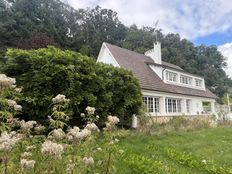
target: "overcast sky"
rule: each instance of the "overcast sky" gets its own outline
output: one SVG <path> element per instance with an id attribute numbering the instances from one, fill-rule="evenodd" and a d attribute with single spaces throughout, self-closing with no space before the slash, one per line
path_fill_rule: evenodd
<path id="1" fill-rule="evenodd" d="M 158 27 L 162 29 L 164 33 L 174 32 L 175 33 L 179 33 L 181 37 L 189 39 L 198 45 L 201 44 L 211 45 L 213 44 L 219 46 L 220 51 L 226 56 L 228 57 L 228 68 L 226 71 L 232 78 L 232 0 L 131 0 L 133 1 L 125 0 L 62 0 L 65 2 L 70 4 L 75 8 L 86 8 L 88 7 L 92 8 L 98 5 L 102 7 L 111 9 L 117 12 L 120 20 L 126 25 L 135 24 L 139 26 L 145 25 L 146 26 L 153 26 L 156 21 L 159 20 Z"/>

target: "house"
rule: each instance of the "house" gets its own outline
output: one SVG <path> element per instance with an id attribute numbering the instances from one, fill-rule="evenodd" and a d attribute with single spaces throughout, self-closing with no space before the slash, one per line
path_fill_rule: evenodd
<path id="1" fill-rule="evenodd" d="M 146 111 L 153 116 L 165 116 L 196 115 L 215 114 L 215 100 L 217 96 L 213 94 L 210 90 L 206 88 L 204 78 L 194 74 L 188 73 L 178 66 L 164 61 L 162 61 L 161 50 L 161 44 L 158 42 L 154 43 L 154 48 L 142 54 L 132 51 L 104 42 L 102 45 L 97 61 L 112 65 L 116 67 L 124 68 L 132 71 L 133 73 L 139 80 L 143 96 L 143 100 L 146 105 Z"/>

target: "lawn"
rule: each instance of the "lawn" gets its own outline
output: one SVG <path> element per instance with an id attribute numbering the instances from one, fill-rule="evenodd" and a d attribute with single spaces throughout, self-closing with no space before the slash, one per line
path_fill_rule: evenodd
<path id="1" fill-rule="evenodd" d="M 218 127 L 220 128 L 203 129 L 203 130 L 188 132 L 183 132 L 160 135 L 146 135 L 134 133 L 120 141 L 121 148 L 125 150 L 124 159 L 118 162 L 118 174 L 133 173 L 150 173 L 154 170 L 154 173 L 230 173 L 232 164 L 232 128 L 224 127 Z M 227 171 L 221 170 L 222 167 L 227 169 Z"/>

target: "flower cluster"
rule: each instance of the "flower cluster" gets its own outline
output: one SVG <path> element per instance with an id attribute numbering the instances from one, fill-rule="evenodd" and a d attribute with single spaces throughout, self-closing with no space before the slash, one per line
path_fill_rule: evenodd
<path id="1" fill-rule="evenodd" d="M 85 127 L 85 129 L 87 129 L 91 131 L 91 133 L 95 132 L 99 132 L 100 131 L 98 127 L 97 127 L 95 123 L 88 123 Z"/>
<path id="2" fill-rule="evenodd" d="M 22 159 L 20 160 L 21 168 L 24 170 L 28 170 L 33 169 L 36 162 L 33 160 Z"/>
<path id="3" fill-rule="evenodd" d="M 14 130 L 13 132 L 7 133 L 8 132 L 3 132 L 0 137 L 0 150 L 7 152 L 11 151 L 14 145 L 19 142 L 22 138 L 23 136 L 21 134 L 17 134 Z"/>
<path id="4" fill-rule="evenodd" d="M 53 97 L 52 102 L 55 104 L 68 102 L 71 100 L 67 99 L 66 100 L 66 96 L 61 94 L 58 94 L 54 99 Z"/>
<path id="5" fill-rule="evenodd" d="M 48 141 L 45 141 L 42 145 L 41 151 L 42 153 L 47 155 L 55 159 L 61 158 L 61 156 L 64 151 L 64 149 L 62 145 L 60 144 L 55 143 L 51 141 L 47 140 Z"/>
<path id="6" fill-rule="evenodd" d="M 64 136 L 66 136 L 64 131 L 60 128 L 56 129 L 54 129 L 50 134 L 48 138 L 50 139 L 61 140 L 64 138 L 66 137 Z"/>
<path id="7" fill-rule="evenodd" d="M 73 160 L 69 160 L 69 162 L 68 162 L 66 171 L 68 174 L 72 174 L 75 167 L 75 162 L 74 164 Z"/>
<path id="8" fill-rule="evenodd" d="M 37 125 L 36 125 L 34 129 L 37 134 L 40 134 L 44 132 L 46 128 L 45 127 L 45 126 L 39 124 Z"/>
<path id="9" fill-rule="evenodd" d="M 9 106 L 14 108 L 15 111 L 21 111 L 22 110 L 22 106 L 17 104 L 17 102 L 13 100 L 7 100 L 7 102 Z"/>
<path id="10" fill-rule="evenodd" d="M 4 74 L 0 74 L 0 88 L 7 88 L 14 87 L 16 82 L 15 78 L 12 78 L 8 77 Z"/>
<path id="11" fill-rule="evenodd" d="M 30 131 L 34 126 L 35 125 L 38 123 L 35 121 L 29 121 L 25 122 L 23 119 L 20 123 L 21 129 L 24 131 Z"/>
<path id="12" fill-rule="evenodd" d="M 84 139 L 90 136 L 91 135 L 91 131 L 87 129 L 83 129 L 81 130 L 77 127 L 73 127 L 71 130 L 70 128 L 67 134 L 68 139 L 75 142 L 79 142 Z"/>
<path id="13" fill-rule="evenodd" d="M 93 107 L 88 106 L 87 105 L 86 110 L 89 115 L 94 115 L 96 109 Z"/>
<path id="14" fill-rule="evenodd" d="M 91 157 L 85 157 L 84 156 L 83 161 L 86 165 L 90 165 L 94 164 L 94 159 Z"/>
<path id="15" fill-rule="evenodd" d="M 111 116 L 111 115 L 107 117 L 106 128 L 106 130 L 111 130 L 115 128 L 116 124 L 118 124 L 120 120 L 119 119 L 119 118 L 115 116 Z"/>

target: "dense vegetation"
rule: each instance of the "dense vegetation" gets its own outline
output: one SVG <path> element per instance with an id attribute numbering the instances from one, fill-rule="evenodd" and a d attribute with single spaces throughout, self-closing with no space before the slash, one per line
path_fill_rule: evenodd
<path id="1" fill-rule="evenodd" d="M 92 9 L 74 9 L 70 6 L 58 0 L 0 0 L 0 54 L 4 54 L 6 47 L 14 47 L 26 49 L 46 47 L 48 45 L 55 45 L 62 48 L 66 48 L 83 53 L 96 58 L 100 49 L 101 45 L 103 41 L 118 45 L 139 52 L 143 52 L 152 47 L 154 41 L 153 28 L 149 27 L 137 28 L 136 24 L 129 27 L 122 24 L 118 18 L 117 13 L 109 9 L 103 9 L 99 7 Z M 223 69 L 226 65 L 225 59 L 218 50 L 216 46 L 206 46 L 204 45 L 196 46 L 191 42 L 185 39 L 180 38 L 179 34 L 162 34 L 162 30 L 158 30 L 158 37 L 162 44 L 162 51 L 163 59 L 171 63 L 177 64 L 187 71 L 200 75 L 205 77 L 207 86 L 214 92 L 220 96 L 225 93 L 227 86 L 232 86 L 232 81 L 226 75 Z M 1 56 L 1 63 L 4 62 L 3 56 Z"/>
<path id="2" fill-rule="evenodd" d="M 63 51 L 57 48 L 50 46 L 51 47 L 34 50 L 9 49 L 6 54 L 7 62 L 4 71 L 11 76 L 16 77 L 19 86 L 23 87 L 22 94 L 18 100 L 23 107 L 24 108 L 22 112 L 24 118 L 36 120 L 41 120 L 45 121 L 47 117 L 51 114 L 51 99 L 58 94 L 64 94 L 71 100 L 69 104 L 70 111 L 74 117 L 79 117 L 85 110 L 86 106 L 93 106 L 97 108 L 96 113 L 99 114 L 101 120 L 104 120 L 108 114 L 113 114 L 119 116 L 121 120 L 121 123 L 128 122 L 132 115 L 138 113 L 142 103 L 142 97 L 139 85 L 137 79 L 127 70 L 119 68 L 115 68 L 110 65 L 96 63 L 94 59 L 90 58 L 79 53 L 67 50 Z"/>

